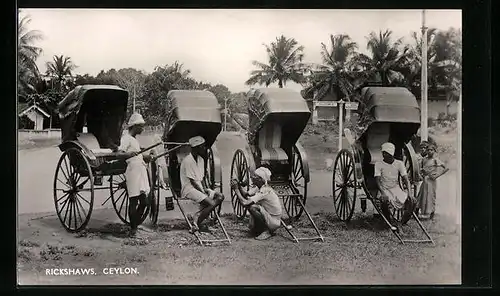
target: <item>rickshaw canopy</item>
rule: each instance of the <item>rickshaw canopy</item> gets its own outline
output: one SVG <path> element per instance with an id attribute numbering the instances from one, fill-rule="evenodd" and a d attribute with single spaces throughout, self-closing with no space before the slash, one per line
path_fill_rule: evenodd
<path id="1" fill-rule="evenodd" d="M 120 87 L 113 85 L 82 85 L 76 87 L 68 93 L 64 99 L 58 104 L 57 111 L 61 120 L 62 142 L 76 140 L 77 134 L 83 132 L 83 127 L 86 123 L 89 132 L 93 134 L 97 139 L 101 148 L 113 148 L 120 145 L 121 133 L 127 110 L 128 96 L 128 92 Z"/>
<path id="2" fill-rule="evenodd" d="M 366 107 L 365 112 L 370 113 L 374 120 L 380 122 L 420 123 L 420 107 L 415 97 L 408 89 L 401 87 L 367 87 L 362 89 L 362 101 L 366 103 Z"/>
<path id="3" fill-rule="evenodd" d="M 258 133 L 265 124 L 279 123 L 283 131 L 283 137 L 293 145 L 298 139 L 306 126 L 311 115 L 311 113 L 306 102 L 300 93 L 289 89 L 279 88 L 260 88 L 251 90 L 247 93 L 248 101 L 249 127 L 248 132 L 248 139 L 250 143 L 255 144 Z"/>
<path id="4" fill-rule="evenodd" d="M 415 134 L 420 126 L 420 108 L 415 96 L 407 88 L 397 87 L 366 87 L 361 90 L 361 100 L 364 104 L 358 124 L 356 132 L 357 138 L 361 137 L 369 128 L 373 123 L 390 123 L 393 129 L 400 131 L 399 133 L 403 135 L 405 139 L 411 135 Z"/>
<path id="5" fill-rule="evenodd" d="M 171 90 L 167 95 L 166 109 L 167 111 L 163 140 L 169 142 L 186 142 L 193 136 L 201 136 L 205 139 L 207 147 L 211 147 L 222 129 L 220 109 L 220 106 L 215 95 L 209 91 L 193 90 Z"/>

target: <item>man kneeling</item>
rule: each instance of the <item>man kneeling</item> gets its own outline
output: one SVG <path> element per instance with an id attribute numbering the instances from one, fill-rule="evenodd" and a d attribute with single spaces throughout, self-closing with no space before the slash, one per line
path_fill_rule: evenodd
<path id="1" fill-rule="evenodd" d="M 201 225 L 214 209 L 221 204 L 224 199 L 223 195 L 208 188 L 203 182 L 205 171 L 205 165 L 206 151 L 204 138 L 200 136 L 197 136 L 190 139 L 189 143 L 191 147 L 191 153 L 186 156 L 182 161 L 180 168 L 181 192 L 181 197 L 192 200 L 199 205 L 199 211 L 195 213 L 193 218 L 194 222 L 191 231 L 194 232 L 200 230 L 200 228 L 207 229 Z"/>
<path id="2" fill-rule="evenodd" d="M 268 168 L 260 167 L 251 175 L 252 184 L 257 187 L 248 192 L 241 188 L 237 180 L 231 180 L 231 187 L 235 192 L 238 199 L 248 210 L 250 214 L 250 230 L 257 240 L 264 240 L 270 238 L 279 227 L 280 227 L 282 211 L 279 198 L 271 187 L 267 184 L 271 177 L 271 173 Z"/>

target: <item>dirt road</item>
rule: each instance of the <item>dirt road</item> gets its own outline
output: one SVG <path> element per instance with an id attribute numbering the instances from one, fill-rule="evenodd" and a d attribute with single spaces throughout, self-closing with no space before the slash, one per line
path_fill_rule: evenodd
<path id="1" fill-rule="evenodd" d="M 436 243 L 434 247 L 426 245 L 400 245 L 394 236 L 372 217 L 373 210 L 369 207 L 367 213 L 360 213 L 359 202 L 352 222 L 348 226 L 335 217 L 331 199 L 331 172 L 312 168 L 307 207 L 325 238 L 325 243 L 309 242 L 294 244 L 286 232 L 280 231 L 277 237 L 265 242 L 259 242 L 247 237 L 245 225 L 234 220 L 229 199 L 223 206 L 223 221 L 232 240 L 232 246 L 202 247 L 198 246 L 193 236 L 189 234 L 178 210 L 168 211 L 161 207 L 159 230 L 138 240 L 132 240 L 123 236 L 124 229 L 113 210 L 100 206 L 107 196 L 103 193 L 96 197 L 95 208 L 87 231 L 77 235 L 65 232 L 54 214 L 52 191 L 53 176 L 60 153 L 56 147 L 19 151 L 19 196 L 18 200 L 20 249 L 19 280 L 21 284 L 283 284 L 422 284 L 460 283 L 460 237 L 454 217 L 456 212 L 455 175 L 454 170 L 442 177 L 438 188 L 437 217 L 435 221 L 425 223 Z M 217 143 L 223 169 L 224 193 L 230 192 L 227 183 L 233 152 L 245 143 L 244 138 L 231 134 L 221 134 Z M 93 268 L 96 275 L 76 276 L 51 276 L 44 273 L 51 268 Z M 139 274 L 123 275 L 105 275 L 109 267 L 135 267 Z M 299 234 L 311 235 L 312 228 L 304 216 L 295 229 Z M 144 146 L 152 142 L 152 136 L 145 136 L 140 139 Z M 411 235 L 417 228 L 415 224 L 406 230 Z"/>

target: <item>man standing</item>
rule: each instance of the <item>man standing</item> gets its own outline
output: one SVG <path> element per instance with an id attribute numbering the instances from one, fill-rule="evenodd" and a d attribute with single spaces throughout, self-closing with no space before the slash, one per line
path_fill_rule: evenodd
<path id="1" fill-rule="evenodd" d="M 255 190 L 248 192 L 241 188 L 237 180 L 231 180 L 231 188 L 235 190 L 236 195 L 239 200 L 248 210 L 250 214 L 250 230 L 257 240 L 264 240 L 270 238 L 279 227 L 280 227 L 282 211 L 280 202 L 278 197 L 272 188 L 268 185 L 268 181 L 270 181 L 271 173 L 266 167 L 259 167 L 251 176 L 252 183 L 256 186 Z"/>
<path id="2" fill-rule="evenodd" d="M 203 181 L 205 173 L 205 166 L 206 150 L 204 137 L 196 136 L 188 140 L 191 147 L 191 153 L 189 154 L 182 160 L 180 168 L 181 193 L 181 197 L 192 200 L 199 205 L 199 210 L 193 217 L 194 222 L 191 231 L 194 232 L 200 230 L 203 222 L 217 206 L 221 204 L 224 199 L 223 195 L 207 188 Z"/>
<path id="3" fill-rule="evenodd" d="M 399 227 L 396 227 L 389 208 L 391 206 L 397 209 L 402 209 L 404 206 L 404 212 L 402 220 L 402 224 L 406 224 L 410 218 L 415 204 L 415 199 L 410 189 L 411 187 L 407 172 L 403 162 L 394 158 L 395 148 L 394 144 L 387 142 L 382 145 L 382 152 L 383 160 L 375 162 L 375 170 L 374 174 L 379 191 L 379 195 L 381 202 L 382 213 L 388 220 L 393 231 L 399 231 Z M 399 185 L 398 178 L 399 174 L 404 180 L 409 192 L 404 192 Z"/>

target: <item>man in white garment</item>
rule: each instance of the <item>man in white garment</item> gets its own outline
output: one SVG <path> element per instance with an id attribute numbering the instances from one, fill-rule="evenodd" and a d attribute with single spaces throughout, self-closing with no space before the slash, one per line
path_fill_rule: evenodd
<path id="1" fill-rule="evenodd" d="M 221 204 L 224 199 L 223 195 L 208 188 L 203 181 L 205 173 L 205 162 L 206 154 L 205 139 L 200 136 L 195 136 L 188 141 L 191 147 L 191 152 L 182 160 L 180 168 L 181 194 L 181 198 L 190 199 L 199 205 L 199 210 L 193 217 L 194 222 L 191 231 L 194 232 L 200 230 L 203 222 L 217 206 Z"/>
<path id="2" fill-rule="evenodd" d="M 125 176 L 128 196 L 130 200 L 128 212 L 131 229 L 130 234 L 131 236 L 135 236 L 142 217 L 147 204 L 146 196 L 150 193 L 150 189 L 146 163 L 151 160 L 151 156 L 140 154 L 141 148 L 136 136 L 142 132 L 145 124 L 143 117 L 138 112 L 131 115 L 128 124 L 128 131 L 123 133 L 118 150 L 122 152 L 122 156 L 126 158 L 127 166 Z"/>
<path id="3" fill-rule="evenodd" d="M 399 185 L 398 179 L 399 175 L 404 179 L 407 189 L 411 188 L 406 169 L 403 162 L 394 158 L 395 148 L 394 144 L 387 142 L 382 145 L 382 152 L 383 160 L 375 162 L 375 170 L 374 174 L 379 191 L 379 197 L 381 201 L 382 214 L 387 218 L 393 231 L 399 231 L 399 228 L 395 224 L 389 209 L 390 204 L 393 208 L 400 209 L 405 207 L 405 213 L 401 223 L 405 224 L 409 220 L 408 211 L 406 211 L 407 207 L 413 207 L 415 200 L 410 189 L 408 192 L 404 192 Z M 411 211 L 409 213 L 411 216 Z"/>

